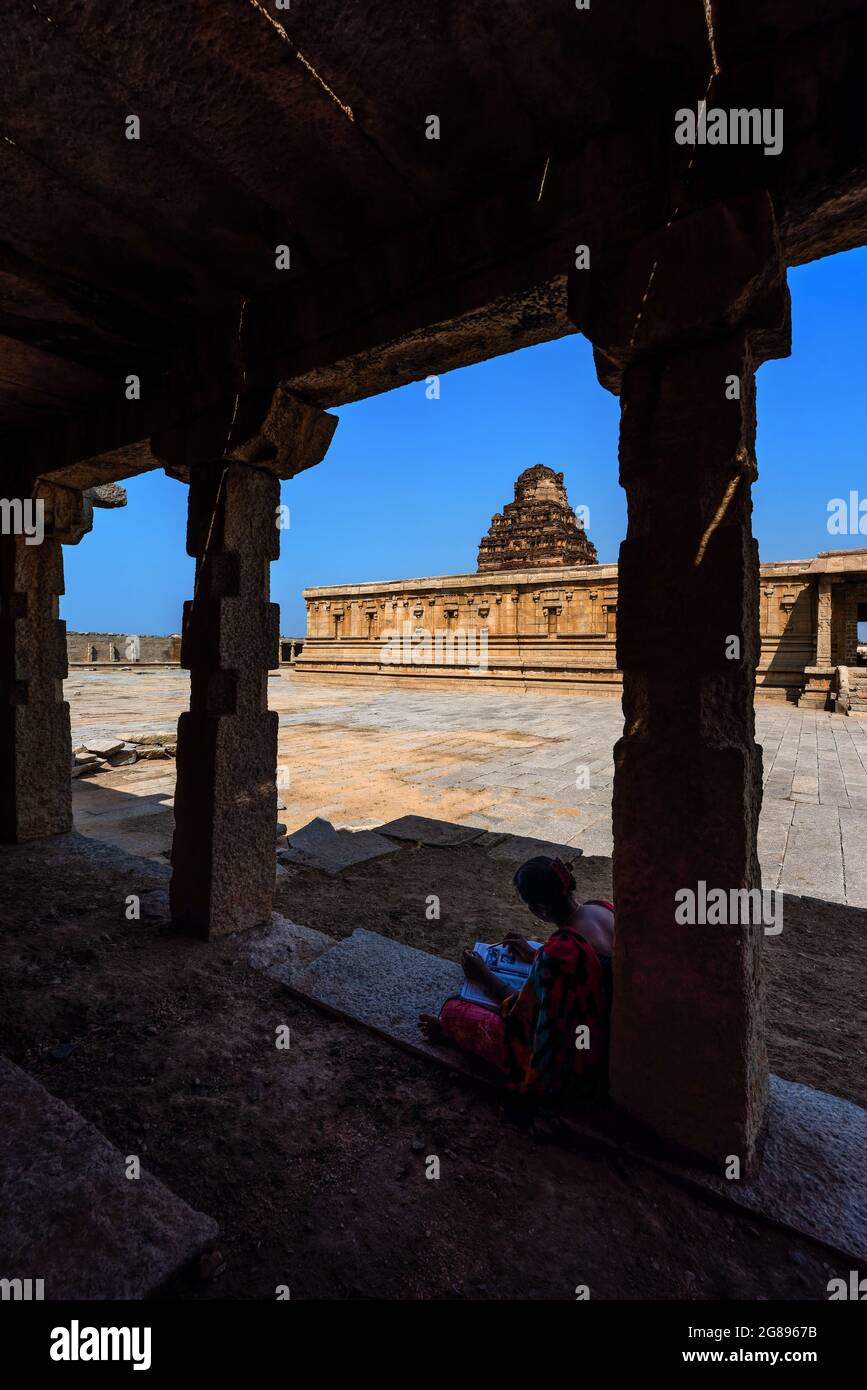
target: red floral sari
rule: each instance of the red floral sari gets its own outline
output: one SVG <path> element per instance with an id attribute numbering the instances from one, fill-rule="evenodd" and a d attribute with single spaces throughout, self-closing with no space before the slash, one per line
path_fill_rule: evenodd
<path id="1" fill-rule="evenodd" d="M 610 958 L 601 957 L 575 929 L 567 927 L 556 930 L 536 955 L 531 972 L 520 993 L 509 996 L 497 1011 L 459 998 L 447 1000 L 439 1016 L 447 1037 L 456 1045 L 488 1062 L 502 1074 L 507 1090 L 526 1100 L 566 1100 L 604 1092 L 607 1066 L 610 1001 Z M 598 901 L 613 913 L 612 904 Z"/>

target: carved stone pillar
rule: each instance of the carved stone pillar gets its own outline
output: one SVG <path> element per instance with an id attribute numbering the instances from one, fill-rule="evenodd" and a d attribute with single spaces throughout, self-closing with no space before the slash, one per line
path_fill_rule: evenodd
<path id="1" fill-rule="evenodd" d="M 817 640 L 816 667 L 831 666 L 832 595 L 833 591 L 831 580 L 827 578 L 820 578 L 818 586 Z"/>
<path id="2" fill-rule="evenodd" d="M 64 591 L 62 542 L 76 543 L 92 525 L 92 504 L 77 491 L 40 482 L 34 490 L 14 484 L 0 488 L 5 501 L 17 504 L 31 534 L 13 531 L 11 521 L 0 535 L 0 840 L 17 842 L 70 831 L 72 824 L 71 781 L 71 745 L 69 707 L 63 698 L 63 681 L 67 674 L 66 628 L 59 616 L 59 598 Z M 6 510 L 12 519 L 15 507 Z"/>
<path id="3" fill-rule="evenodd" d="M 832 637 L 833 585 L 831 579 L 823 576 L 818 579 L 817 613 L 817 640 L 815 665 L 805 668 L 805 686 L 798 699 L 798 707 L 823 710 L 830 707 L 835 677 L 835 668 L 832 663 Z"/>
<path id="4" fill-rule="evenodd" d="M 171 898 L 172 916 L 202 935 L 218 935 L 269 920 L 272 905 L 276 808 L 277 715 L 267 709 L 268 670 L 278 662 L 280 610 L 269 602 L 269 563 L 279 555 L 279 534 L 275 522 L 280 486 L 275 476 L 243 464 L 193 466 L 190 481 L 187 549 L 197 560 L 194 599 L 185 605 L 180 663 L 191 672 L 190 709 L 179 717 Z"/>
<path id="5" fill-rule="evenodd" d="M 675 914 L 687 889 L 701 902 L 701 884 L 727 891 L 761 885 L 755 838 L 761 801 L 761 751 L 755 743 L 753 701 L 758 644 L 758 558 L 750 527 L 755 425 L 753 374 L 761 359 L 788 351 L 788 299 L 769 199 L 761 196 L 703 210 L 676 223 L 605 276 L 573 286 L 573 317 L 596 344 L 604 374 L 621 378 L 620 479 L 628 495 L 629 523 L 619 563 L 617 654 L 624 681 L 624 734 L 614 750 L 614 894 L 617 910 L 611 1084 L 613 1101 L 670 1143 L 720 1165 L 735 1154 L 746 1172 L 754 1164 L 765 1111 L 767 1079 L 760 983 L 761 925 L 680 924 Z"/>
<path id="6" fill-rule="evenodd" d="M 279 663 L 279 607 L 269 602 L 269 566 L 279 553 L 279 482 L 322 459 L 338 421 L 294 399 L 279 387 L 261 424 L 251 431 L 249 402 L 237 412 L 244 442 L 229 445 L 226 456 L 215 463 L 185 463 L 193 444 L 172 440 L 155 442 L 155 451 L 170 458 L 173 472 L 189 480 L 187 551 L 196 557 L 195 592 L 184 613 L 180 663 L 191 672 L 190 708 L 178 723 L 177 776 L 170 898 L 173 919 L 205 938 L 251 927 L 270 919 L 274 886 L 278 715 L 267 710 L 267 673 Z"/>

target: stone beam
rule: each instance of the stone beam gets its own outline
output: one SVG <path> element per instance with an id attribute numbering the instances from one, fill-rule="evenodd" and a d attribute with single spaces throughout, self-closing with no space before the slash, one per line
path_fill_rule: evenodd
<path id="1" fill-rule="evenodd" d="M 746 1173 L 756 1162 L 766 1106 L 767 1064 L 763 1035 L 760 964 L 763 925 L 683 925 L 675 914 L 684 891 L 753 889 L 761 885 L 755 841 L 761 800 L 761 749 L 755 744 L 753 702 L 758 643 L 758 555 L 750 527 L 755 425 L 754 371 L 763 358 L 787 351 L 789 305 L 771 201 L 760 194 L 687 216 L 621 262 L 574 274 L 570 304 L 575 322 L 621 375 L 620 477 L 629 501 L 629 525 L 619 564 L 618 663 L 624 674 L 624 735 L 615 748 L 614 823 L 614 895 L 618 910 L 610 1084 L 614 1101 L 673 1146 L 690 1150 L 720 1168 L 734 1155 Z"/>

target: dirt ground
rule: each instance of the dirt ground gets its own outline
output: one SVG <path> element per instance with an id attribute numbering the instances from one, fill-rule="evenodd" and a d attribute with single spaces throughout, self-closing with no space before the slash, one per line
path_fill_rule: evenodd
<path id="1" fill-rule="evenodd" d="M 173 934 L 159 920 L 126 921 L 126 896 L 165 884 L 159 866 L 73 837 L 0 851 L 4 896 L 0 912 L 0 1049 L 101 1129 L 123 1154 L 134 1153 L 173 1190 L 220 1222 L 219 1254 L 174 1281 L 164 1297 L 273 1299 L 277 1285 L 288 1284 L 293 1298 L 573 1299 L 577 1284 L 588 1284 L 592 1298 L 825 1299 L 828 1279 L 848 1272 L 820 1247 L 687 1193 L 634 1161 L 530 1138 L 501 1124 L 493 1101 L 365 1033 L 303 1006 L 270 980 L 239 962 L 232 938 L 205 945 Z M 510 866 L 468 853 L 408 849 L 326 881 L 299 869 L 280 883 L 281 908 L 297 919 L 336 933 L 362 924 L 448 955 L 492 920 L 518 922 L 521 912 L 511 899 Z M 841 967 L 829 977 L 830 944 L 813 960 L 824 935 L 819 913 L 792 935 L 792 962 L 803 961 L 798 980 L 771 1014 L 775 1067 L 818 1085 L 824 1078 L 803 1071 L 810 1054 L 802 1036 L 834 1055 L 834 1090 L 865 1099 L 850 1058 L 857 1031 L 842 977 L 855 978 L 855 934 L 842 936 L 837 908 L 823 927 Z M 831 997 L 846 1034 L 809 1022 L 809 1012 Z M 440 923 L 424 922 L 424 896 L 438 891 L 444 908 Z M 606 861 L 587 862 L 587 886 L 603 891 Z M 291 1048 L 276 1050 L 275 1028 L 291 1027 Z M 430 1154 L 440 1159 L 440 1179 L 424 1176 Z"/>

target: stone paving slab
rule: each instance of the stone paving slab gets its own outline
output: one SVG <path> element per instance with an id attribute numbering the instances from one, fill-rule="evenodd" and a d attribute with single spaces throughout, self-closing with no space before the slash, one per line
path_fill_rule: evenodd
<path id="1" fill-rule="evenodd" d="M 135 1181 L 126 1177 L 127 1159 L 92 1125 L 10 1061 L 0 1057 L 0 1261 L 3 1278 L 43 1279 L 45 1300 L 143 1299 L 218 1237 L 218 1223 L 189 1206 L 144 1169 Z"/>
<path id="2" fill-rule="evenodd" d="M 530 858 L 538 856 L 558 857 L 569 861 L 581 855 L 584 851 L 576 846 L 520 836 L 508 836 L 489 850 L 489 857 L 516 863 L 521 863 Z"/>
<path id="3" fill-rule="evenodd" d="M 442 1049 L 430 1047 L 419 1034 L 418 1013 L 427 1012 L 436 1015 L 446 998 L 460 991 L 464 978 L 462 968 L 455 963 L 402 944 L 361 927 L 317 959 L 293 985 L 295 991 L 311 1002 L 363 1025 L 415 1052 L 442 1060 Z"/>
<path id="4" fill-rule="evenodd" d="M 477 840 L 486 833 L 484 829 L 415 815 L 408 815 L 396 819 L 377 827 L 378 833 L 390 837 L 419 843 L 433 847 L 451 847 Z"/>
<path id="5" fill-rule="evenodd" d="M 347 830 L 336 831 L 332 824 L 319 816 L 287 838 L 287 846 L 278 852 L 281 863 L 290 862 L 316 868 L 333 875 L 352 865 L 386 854 L 398 852 L 398 846 L 375 831 L 365 830 L 355 832 Z"/>

